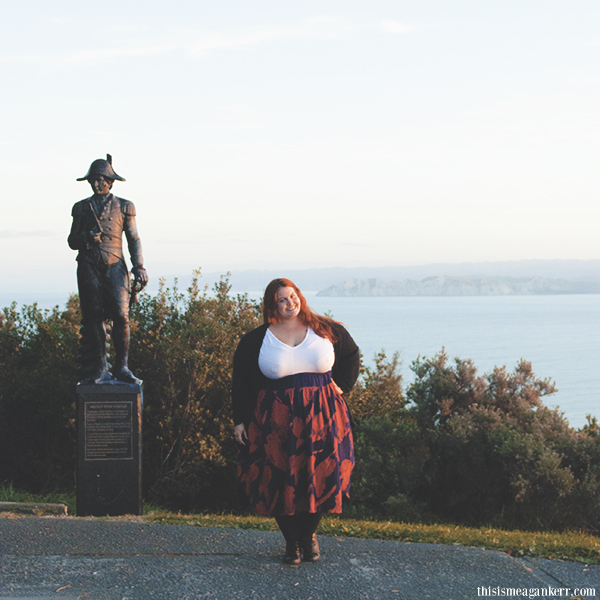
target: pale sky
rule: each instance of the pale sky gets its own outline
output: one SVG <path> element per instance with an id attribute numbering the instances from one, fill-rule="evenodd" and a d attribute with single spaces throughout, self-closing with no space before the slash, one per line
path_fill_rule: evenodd
<path id="1" fill-rule="evenodd" d="M 251 268 L 290 268 L 403 265 L 529 259 L 600 259 L 600 4 L 597 0 L 411 1 L 395 0 L 292 1 L 240 0 L 106 1 L 101 3 L 33 0 L 5 7 L 0 24 L 0 69 L 2 81 L 0 161 L 3 185 L 0 280 L 3 291 L 30 289 L 75 291 L 75 254 L 66 244 L 72 204 L 90 194 L 87 182 L 77 182 L 93 160 L 112 153 L 115 170 L 128 181 L 115 183 L 114 193 L 135 202 L 147 269 L 152 276 Z"/>

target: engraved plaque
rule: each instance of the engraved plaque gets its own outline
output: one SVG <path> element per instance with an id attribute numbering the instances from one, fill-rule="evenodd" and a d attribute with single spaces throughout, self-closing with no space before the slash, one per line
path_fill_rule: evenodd
<path id="1" fill-rule="evenodd" d="M 85 402 L 84 426 L 85 430 L 85 460 L 133 460 L 132 436 L 133 430 L 133 402 Z"/>

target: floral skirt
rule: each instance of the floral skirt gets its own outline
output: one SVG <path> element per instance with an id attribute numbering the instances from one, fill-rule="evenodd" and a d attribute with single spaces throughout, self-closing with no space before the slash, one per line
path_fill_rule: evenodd
<path id="1" fill-rule="evenodd" d="M 347 495 L 350 487 L 350 477 L 354 464 L 354 448 L 348 408 L 330 373 L 302 373 L 271 381 L 259 394 L 257 404 L 248 427 L 249 444 L 238 450 L 238 482 L 242 492 L 260 515 L 269 516 L 290 515 L 301 512 L 321 512 L 340 513 L 342 508 L 342 495 Z"/>

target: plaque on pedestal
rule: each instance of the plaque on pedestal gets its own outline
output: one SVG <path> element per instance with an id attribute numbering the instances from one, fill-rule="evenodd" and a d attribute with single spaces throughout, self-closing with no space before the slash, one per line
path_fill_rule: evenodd
<path id="1" fill-rule="evenodd" d="M 112 381 L 104 384 L 78 384 L 77 390 L 78 434 L 78 453 L 76 483 L 77 516 L 116 516 L 128 514 L 142 515 L 141 484 L 141 441 L 142 385 Z"/>

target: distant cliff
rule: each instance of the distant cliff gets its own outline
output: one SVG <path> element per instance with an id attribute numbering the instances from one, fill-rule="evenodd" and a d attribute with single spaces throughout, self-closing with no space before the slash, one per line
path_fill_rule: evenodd
<path id="1" fill-rule="evenodd" d="M 444 274 L 448 276 L 471 278 L 506 277 L 523 278 L 542 277 L 552 279 L 565 279 L 569 281 L 579 281 L 600 282 L 600 260 L 595 259 L 587 260 L 523 260 L 463 263 L 437 263 L 408 266 L 289 268 L 232 270 L 230 280 L 232 291 L 260 292 L 265 289 L 268 282 L 277 277 L 285 277 L 290 279 L 304 291 L 312 291 L 323 290 L 334 283 L 354 279 L 380 279 L 388 282 L 409 279 L 419 281 L 427 277 L 434 277 Z M 177 276 L 180 290 L 187 289 L 192 280 L 190 274 L 179 272 L 163 272 L 162 275 L 169 281 Z M 210 287 L 221 280 L 224 271 L 202 272 L 202 282 Z M 149 283 L 149 289 L 158 291 L 158 276 Z"/>
<path id="2" fill-rule="evenodd" d="M 366 296 L 469 296 L 576 294 L 600 293 L 600 282 L 579 282 L 538 277 L 525 278 L 503 277 L 490 277 L 474 278 L 444 276 L 428 277 L 419 281 L 407 279 L 402 281 L 387 281 L 375 278 L 369 279 L 350 279 L 317 292 L 319 296 L 345 296 L 349 297 Z"/>

